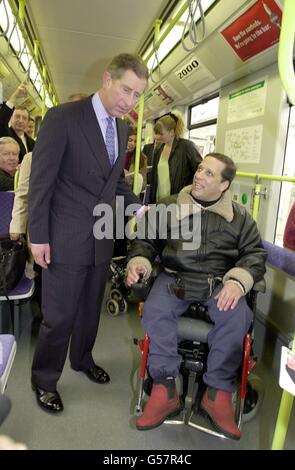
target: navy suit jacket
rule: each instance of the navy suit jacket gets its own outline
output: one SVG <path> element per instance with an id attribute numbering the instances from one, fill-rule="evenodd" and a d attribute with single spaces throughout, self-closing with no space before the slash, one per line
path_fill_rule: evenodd
<path id="1" fill-rule="evenodd" d="M 96 265 L 111 259 L 113 247 L 113 240 L 95 240 L 93 233 L 94 220 L 93 209 L 99 203 L 113 204 L 116 195 L 125 195 L 125 204 L 140 203 L 139 199 L 133 194 L 124 179 L 123 168 L 128 136 L 128 126 L 123 120 L 117 118 L 118 149 L 119 155 L 113 168 L 111 167 L 104 141 L 92 104 L 91 97 L 85 100 L 66 104 L 50 109 L 47 113 L 41 127 L 33 153 L 29 195 L 29 231 L 31 242 L 39 244 L 50 243 L 52 261 L 67 264 Z"/>

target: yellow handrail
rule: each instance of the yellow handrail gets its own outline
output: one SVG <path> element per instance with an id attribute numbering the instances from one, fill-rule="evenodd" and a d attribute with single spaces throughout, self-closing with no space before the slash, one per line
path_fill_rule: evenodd
<path id="1" fill-rule="evenodd" d="M 154 44 L 157 49 L 164 40 L 187 9 L 188 7 L 187 2 L 185 2 L 177 14 L 174 18 L 169 24 L 165 30 L 161 35 L 159 38 L 160 32 L 158 28 L 158 33 L 157 37 L 153 38 L 155 39 L 155 44 Z M 153 54 L 154 52 L 154 48 L 152 48 L 150 52 L 146 57 L 144 60 L 145 60 L 146 64 L 150 58 Z M 155 34 L 156 32 L 156 23 L 155 25 Z M 160 20 L 156 20 L 156 22 L 162 21 Z"/>
<path id="2" fill-rule="evenodd" d="M 288 426 L 289 421 L 291 414 L 294 398 L 292 394 L 285 390 L 283 390 L 279 411 L 272 444 L 272 450 L 282 450 L 284 447 L 285 440 L 287 432 Z M 295 352 L 295 335 L 293 339 L 293 344 L 292 351 Z"/>
<path id="3" fill-rule="evenodd" d="M 133 187 L 133 192 L 137 195 L 138 181 L 138 175 L 140 162 L 141 148 L 141 143 L 142 125 L 143 121 L 144 99 L 144 95 L 142 95 L 139 102 L 138 114 L 137 129 L 136 149 L 135 158 L 134 176 Z M 154 23 L 154 37 L 156 43 L 159 37 L 161 20 L 157 19 Z"/>
<path id="4" fill-rule="evenodd" d="M 294 0 L 285 0 L 283 12 L 278 57 L 278 64 L 281 81 L 290 101 L 295 105 L 295 78 L 293 62 L 293 52 L 295 32 L 295 4 Z M 272 450 L 282 450 L 284 447 L 285 440 L 294 399 L 294 395 L 283 389 L 280 406 L 275 429 L 272 445 Z M 295 351 L 295 336 L 294 334 L 292 351 Z"/>
<path id="5" fill-rule="evenodd" d="M 281 81 L 290 101 L 295 105 L 295 77 L 293 63 L 293 52 L 295 32 L 295 4 L 294 0 L 285 0 L 282 18 L 281 30 L 278 57 L 278 64 Z"/>
<path id="6" fill-rule="evenodd" d="M 237 176 L 242 177 L 248 178 L 252 178 L 256 180 L 253 201 L 252 216 L 255 221 L 257 221 L 258 217 L 260 201 L 261 193 L 261 180 L 267 180 L 284 182 L 288 182 L 295 183 L 295 177 L 290 177 L 280 176 L 265 174 L 260 174 L 245 172 L 237 172 Z"/>
<path id="7" fill-rule="evenodd" d="M 19 178 L 19 172 L 20 172 L 19 168 L 18 168 L 14 176 L 14 191 L 17 191 L 18 184 Z"/>
<path id="8" fill-rule="evenodd" d="M 137 133 L 135 159 L 134 176 L 133 187 L 133 191 L 137 196 L 138 192 L 138 177 L 140 161 L 141 151 L 141 143 L 142 125 L 143 119 L 144 99 L 144 95 L 140 96 L 138 112 Z"/>
<path id="9" fill-rule="evenodd" d="M 295 177 L 278 176 L 274 175 L 266 174 L 255 173 L 241 172 L 237 172 L 236 175 L 242 177 L 247 177 L 255 179 L 260 179 L 276 181 L 285 182 L 290 182 L 295 183 Z"/>

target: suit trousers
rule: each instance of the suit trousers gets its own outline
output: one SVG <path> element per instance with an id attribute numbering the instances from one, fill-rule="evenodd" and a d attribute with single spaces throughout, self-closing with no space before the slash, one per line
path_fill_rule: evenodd
<path id="1" fill-rule="evenodd" d="M 54 263 L 42 272 L 42 308 L 43 316 L 32 366 L 32 383 L 40 388 L 50 391 L 55 391 L 57 382 L 62 372 L 70 342 L 70 350 L 69 355 L 72 368 L 76 370 L 85 370 L 94 365 L 92 351 L 96 338 L 99 323 L 101 303 L 103 299 L 109 266 L 109 261 L 97 266 L 90 266 L 70 265 Z"/>
<path id="2" fill-rule="evenodd" d="M 214 324 L 208 336 L 209 356 L 208 354 L 207 370 L 203 378 L 206 384 L 217 389 L 232 392 L 235 388 L 237 373 L 242 360 L 243 348 L 243 340 L 249 329 L 252 319 L 252 310 L 248 307 L 245 297 L 240 298 L 238 305 L 233 310 L 219 311 L 217 307 L 217 301 L 213 298 L 221 289 L 223 285 L 219 285 L 214 291 L 212 297 L 202 303 L 207 306 L 209 315 Z M 149 372 L 153 379 L 157 379 L 165 377 L 178 375 L 181 358 L 177 351 L 177 325 L 178 319 L 188 308 L 192 301 L 181 299 L 168 291 L 167 284 L 173 282 L 173 278 L 165 273 L 161 273 L 156 280 L 144 305 L 142 324 L 145 331 L 150 338 L 150 343 L 148 361 Z"/>

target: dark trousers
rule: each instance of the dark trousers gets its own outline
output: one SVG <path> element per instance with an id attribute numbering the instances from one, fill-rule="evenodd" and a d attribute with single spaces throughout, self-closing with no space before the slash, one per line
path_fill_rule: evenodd
<path id="1" fill-rule="evenodd" d="M 72 368 L 76 370 L 86 370 L 93 365 L 92 351 L 96 338 L 99 322 L 101 304 L 103 299 L 109 265 L 108 261 L 96 267 L 58 264 L 51 264 L 47 270 L 43 270 L 42 283 L 42 304 L 43 320 L 41 325 L 32 367 L 32 381 L 35 385 L 48 391 L 54 391 L 63 369 L 70 340 L 70 360 Z"/>
<path id="2" fill-rule="evenodd" d="M 238 368 L 241 364 L 243 348 L 243 340 L 250 327 L 252 319 L 252 313 L 243 296 L 234 310 L 219 311 L 214 297 L 223 285 L 219 285 L 215 290 L 211 298 L 202 303 L 208 307 L 208 312 L 214 324 L 208 336 L 209 355 L 207 365 L 207 371 L 204 375 L 204 382 L 214 388 L 230 392 L 234 390 Z M 190 305 L 191 301 L 180 299 L 168 291 L 167 284 L 171 282 L 172 277 L 162 272 L 156 280 L 144 306 L 142 324 L 145 331 L 150 336 L 150 344 L 148 361 L 149 371 L 154 379 L 170 376 L 178 376 L 181 358 L 177 351 L 177 327 L 178 317 L 182 315 Z"/>

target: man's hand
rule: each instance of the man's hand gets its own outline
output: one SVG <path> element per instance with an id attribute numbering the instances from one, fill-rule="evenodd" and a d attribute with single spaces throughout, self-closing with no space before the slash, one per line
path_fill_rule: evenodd
<path id="1" fill-rule="evenodd" d="M 14 92 L 9 98 L 7 101 L 8 101 L 15 106 L 16 103 L 19 98 L 23 98 L 27 96 L 28 92 L 27 85 L 24 83 L 23 83 L 18 86 L 18 87 Z"/>
<path id="2" fill-rule="evenodd" d="M 143 275 L 146 273 L 146 269 L 143 265 L 139 264 L 138 264 L 128 269 L 127 276 L 127 285 L 130 286 L 135 283 L 137 283 L 141 276 L 139 275 Z"/>
<path id="3" fill-rule="evenodd" d="M 46 269 L 50 263 L 50 245 L 48 244 L 41 244 L 39 245 L 35 244 L 31 244 L 31 249 L 35 262 L 43 268 Z"/>
<path id="4" fill-rule="evenodd" d="M 243 294 L 241 288 L 237 285 L 229 281 L 223 287 L 219 292 L 219 293 L 213 298 L 217 300 L 217 308 L 221 311 L 226 311 L 229 309 L 234 309 L 238 303 Z"/>
<path id="5" fill-rule="evenodd" d="M 9 235 L 11 240 L 19 240 L 21 236 L 24 236 L 24 234 L 18 233 L 10 233 Z"/>
<path id="6" fill-rule="evenodd" d="M 25 444 L 16 442 L 9 437 L 5 435 L 0 435 L 0 450 L 13 450 L 11 451 L 18 450 L 28 450 L 27 446 Z"/>
<path id="7" fill-rule="evenodd" d="M 138 220 L 142 218 L 150 209 L 150 206 L 149 206 L 144 205 L 140 207 L 137 211 L 135 215 L 136 219 Z"/>

